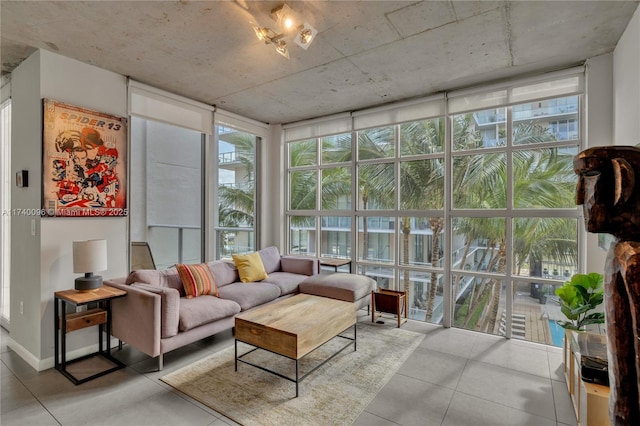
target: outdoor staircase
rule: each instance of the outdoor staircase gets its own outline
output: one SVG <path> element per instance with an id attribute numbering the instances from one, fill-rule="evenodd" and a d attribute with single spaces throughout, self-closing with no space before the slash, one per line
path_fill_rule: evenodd
<path id="1" fill-rule="evenodd" d="M 512 337 L 519 339 L 525 339 L 525 334 L 526 320 L 524 314 L 512 314 Z M 500 321 L 498 335 L 502 336 L 506 336 L 506 313 L 507 312 L 503 311 Z"/>

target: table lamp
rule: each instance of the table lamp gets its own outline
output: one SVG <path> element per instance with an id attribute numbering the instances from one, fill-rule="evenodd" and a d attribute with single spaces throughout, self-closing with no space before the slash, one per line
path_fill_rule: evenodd
<path id="1" fill-rule="evenodd" d="M 86 292 L 96 290 L 102 286 L 102 276 L 98 275 L 94 275 L 94 272 L 107 270 L 107 247 L 106 240 L 100 239 L 101 240 L 73 241 L 73 265 L 74 273 L 84 273 L 84 277 L 79 277 L 75 279 L 75 289 L 82 292 Z"/>

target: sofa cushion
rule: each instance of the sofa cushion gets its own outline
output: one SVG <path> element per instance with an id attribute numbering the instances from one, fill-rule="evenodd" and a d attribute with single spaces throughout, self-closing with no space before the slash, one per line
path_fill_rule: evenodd
<path id="1" fill-rule="evenodd" d="M 214 321 L 232 316 L 240 312 L 240 306 L 236 303 L 230 300 L 226 300 L 207 295 L 189 299 L 185 298 L 180 298 L 179 325 L 179 329 L 183 332 Z"/>
<path id="2" fill-rule="evenodd" d="M 299 283 L 308 277 L 306 275 L 302 275 L 294 273 L 286 272 L 271 272 L 268 278 L 261 282 L 268 283 L 276 285 L 280 288 L 281 295 L 293 294 L 298 292 L 298 287 Z"/>
<path id="3" fill-rule="evenodd" d="M 237 268 L 233 262 L 224 260 L 217 260 L 208 262 L 209 267 L 211 270 L 218 288 L 239 281 L 239 277 Z"/>
<path id="4" fill-rule="evenodd" d="M 309 277 L 302 281 L 299 285 L 299 289 L 301 293 L 309 294 L 337 299 L 346 301 L 355 302 L 365 297 L 369 300 L 371 291 L 375 290 L 376 284 L 375 280 L 367 276 L 347 273 L 332 273 L 330 274 L 322 274 Z"/>
<path id="5" fill-rule="evenodd" d="M 266 273 L 269 274 L 272 272 L 279 271 L 281 270 L 281 266 L 280 262 L 281 258 L 278 248 L 273 246 L 259 250 L 258 252 L 260 256 Z"/>
<path id="6" fill-rule="evenodd" d="M 260 281 L 268 277 L 263 264 L 261 257 L 257 252 L 242 255 L 234 254 L 232 256 L 235 264 L 237 268 L 240 279 L 243 283 L 245 283 Z"/>
<path id="7" fill-rule="evenodd" d="M 180 296 L 178 291 L 172 288 L 155 286 L 153 285 L 141 283 L 135 283 L 130 286 L 137 288 L 160 295 L 161 299 L 160 316 L 161 314 L 161 337 L 166 338 L 173 337 L 178 333 Z"/>
<path id="8" fill-rule="evenodd" d="M 241 306 L 242 312 L 255 306 L 263 304 L 274 300 L 280 296 L 280 288 L 276 285 L 264 282 L 246 283 L 236 282 L 223 287 L 219 288 L 220 298 L 225 299 L 232 300 Z"/>
<path id="9" fill-rule="evenodd" d="M 177 271 L 176 267 L 170 267 L 172 268 L 161 270 L 138 270 L 131 272 L 127 278 L 126 283 L 129 285 L 133 283 L 144 283 L 161 287 L 165 287 L 174 288 L 179 291 L 181 296 L 185 295 L 183 286 Z"/>
<path id="10" fill-rule="evenodd" d="M 314 275 L 318 273 L 318 260 L 313 258 L 292 257 L 284 256 L 281 259 L 281 271 L 304 275 L 309 276 Z"/>
<path id="11" fill-rule="evenodd" d="M 177 264 L 175 265 L 181 280 L 187 299 L 204 295 L 218 296 L 215 280 L 209 266 L 205 263 L 201 264 Z"/>

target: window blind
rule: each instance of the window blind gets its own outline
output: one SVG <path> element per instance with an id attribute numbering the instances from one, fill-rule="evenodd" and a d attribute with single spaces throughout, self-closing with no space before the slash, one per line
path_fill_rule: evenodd
<path id="1" fill-rule="evenodd" d="M 129 108 L 130 114 L 198 131 L 207 134 L 213 134 L 213 114 L 214 107 L 137 82 L 130 79 L 128 84 Z"/>
<path id="2" fill-rule="evenodd" d="M 448 93 L 448 112 L 452 114 L 474 110 L 485 109 L 517 103 L 523 103 L 538 99 L 563 96 L 579 93 L 584 90 L 584 65 L 563 70 L 547 73 L 532 77 L 491 85 L 486 85 L 475 88 L 464 89 Z"/>
<path id="3" fill-rule="evenodd" d="M 342 113 L 320 118 L 291 123 L 283 125 L 284 140 L 286 142 L 309 139 L 324 136 L 351 132 L 352 128 L 352 119 L 350 113 Z"/>
<path id="4" fill-rule="evenodd" d="M 443 93 L 425 98 L 411 101 L 397 103 L 365 110 L 358 111 L 353 113 L 353 120 L 354 130 L 358 130 L 363 129 L 394 124 L 428 118 L 443 116 L 445 113 L 445 98 Z"/>
<path id="5" fill-rule="evenodd" d="M 268 124 L 254 120 L 217 108 L 216 107 L 214 114 L 214 120 L 218 126 L 219 125 L 232 128 L 264 138 L 268 137 L 269 128 Z"/>

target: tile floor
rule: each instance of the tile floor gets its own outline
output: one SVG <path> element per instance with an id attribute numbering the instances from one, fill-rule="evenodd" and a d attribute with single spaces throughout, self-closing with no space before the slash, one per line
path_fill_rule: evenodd
<path id="1" fill-rule="evenodd" d="M 563 376 L 561 349 L 455 329 L 447 329 L 410 320 L 403 328 L 426 334 L 425 339 L 368 406 L 355 423 L 362 426 L 377 425 L 535 425 L 546 426 L 577 425 Z M 7 333 L 4 329 L 0 332 L 1 388 L 0 422 L 3 426 L 44 425 L 115 425 L 119 426 L 158 425 L 200 425 L 223 426 L 236 423 L 163 384 L 159 377 L 234 343 L 231 332 L 225 332 L 165 355 L 163 372 L 155 371 L 157 364 L 155 360 L 127 346 L 116 354 L 128 367 L 76 387 L 55 369 L 36 372 L 6 346 Z M 358 320 L 367 321 L 369 317 L 364 314 Z M 393 320 L 383 326 L 393 327 Z"/>

